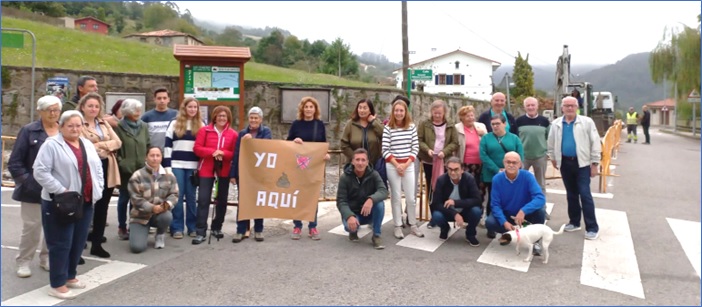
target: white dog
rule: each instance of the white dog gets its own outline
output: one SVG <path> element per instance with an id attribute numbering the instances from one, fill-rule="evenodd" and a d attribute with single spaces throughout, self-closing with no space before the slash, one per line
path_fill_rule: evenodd
<path id="1" fill-rule="evenodd" d="M 517 255 L 520 255 L 520 246 L 528 246 L 529 249 L 528 256 L 524 261 L 529 263 L 533 258 L 533 251 L 534 245 L 540 238 L 544 258 L 543 262 L 545 265 L 548 261 L 549 255 L 548 249 L 553 239 L 553 236 L 562 234 L 564 230 L 565 224 L 563 224 L 558 232 L 554 232 L 551 228 L 543 224 L 530 224 L 530 225 L 504 233 L 499 240 L 501 244 L 506 245 L 510 243 L 511 241 L 516 240 L 516 247 Z"/>

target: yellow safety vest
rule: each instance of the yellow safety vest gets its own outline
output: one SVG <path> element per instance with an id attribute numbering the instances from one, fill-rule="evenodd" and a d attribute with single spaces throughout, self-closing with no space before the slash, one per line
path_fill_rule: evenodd
<path id="1" fill-rule="evenodd" d="M 637 114 L 636 112 L 632 113 L 628 113 L 627 111 L 627 124 L 630 125 L 637 125 Z"/>

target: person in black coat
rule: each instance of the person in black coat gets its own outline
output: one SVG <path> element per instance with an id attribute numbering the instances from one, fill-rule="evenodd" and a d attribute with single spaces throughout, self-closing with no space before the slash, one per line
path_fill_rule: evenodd
<path id="1" fill-rule="evenodd" d="M 491 119 L 495 114 L 501 114 L 507 119 L 506 124 L 506 130 L 519 136 L 515 119 L 513 115 L 507 112 L 504 109 L 506 103 L 506 99 L 504 94 L 500 92 L 496 92 L 492 97 L 491 102 L 491 108 L 483 113 L 482 112 L 477 121 L 483 123 L 486 127 L 488 133 L 492 132 Z"/>
<path id="2" fill-rule="evenodd" d="M 431 203 L 432 212 L 432 220 L 441 228 L 440 239 L 446 240 L 450 229 L 448 221 L 456 221 L 456 226 L 460 227 L 467 222 L 466 229 L 466 240 L 470 245 L 475 247 L 479 246 L 479 242 L 476 237 L 477 232 L 476 228 L 480 220 L 482 213 L 481 206 L 482 202 L 482 198 L 476 181 L 470 173 L 464 172 L 460 158 L 456 157 L 450 157 L 445 164 L 447 172 L 438 178 Z"/>

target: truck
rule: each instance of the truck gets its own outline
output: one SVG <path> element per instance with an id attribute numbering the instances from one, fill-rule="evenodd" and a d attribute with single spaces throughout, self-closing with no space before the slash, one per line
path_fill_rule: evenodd
<path id="1" fill-rule="evenodd" d="M 617 99 L 611 92 L 606 91 L 594 92 L 592 83 L 586 82 L 571 82 L 570 66 L 571 56 L 568 50 L 568 45 L 564 45 L 562 55 L 559 56 L 556 68 L 556 85 L 554 97 L 554 102 L 553 117 L 556 118 L 562 115 L 561 100 L 568 96 L 572 96 L 576 89 L 580 93 L 581 99 L 579 102 L 580 107 L 578 111 L 580 115 L 591 117 L 595 123 L 599 134 L 603 136 L 615 120 L 614 112 Z"/>

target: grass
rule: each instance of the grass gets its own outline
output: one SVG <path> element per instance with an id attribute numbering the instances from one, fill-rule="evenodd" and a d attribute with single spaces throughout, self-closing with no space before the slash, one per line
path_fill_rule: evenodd
<path id="1" fill-rule="evenodd" d="M 108 72 L 164 75 L 179 76 L 179 63 L 173 56 L 171 47 L 165 47 L 127 40 L 118 37 L 87 33 L 77 30 L 55 27 L 47 24 L 2 16 L 1 28 L 16 28 L 30 30 L 36 35 L 37 43 L 36 67 Z M 301 84 L 393 89 L 393 87 L 383 87 L 373 84 L 340 78 L 332 75 L 307 73 L 303 71 L 250 62 L 245 65 L 245 76 L 247 80 Z M 25 34 L 25 48 L 21 49 L 2 48 L 2 65 L 23 66 L 31 66 L 31 38 Z"/>

